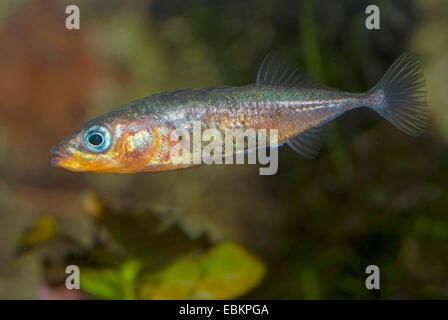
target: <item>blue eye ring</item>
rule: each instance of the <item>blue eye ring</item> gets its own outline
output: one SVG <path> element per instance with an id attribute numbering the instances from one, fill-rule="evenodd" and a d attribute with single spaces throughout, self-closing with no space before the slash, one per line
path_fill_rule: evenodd
<path id="1" fill-rule="evenodd" d="M 84 144 L 87 149 L 94 152 L 102 152 L 108 149 L 111 143 L 111 138 L 110 131 L 106 127 L 102 126 L 95 125 L 87 129 L 84 134 Z"/>

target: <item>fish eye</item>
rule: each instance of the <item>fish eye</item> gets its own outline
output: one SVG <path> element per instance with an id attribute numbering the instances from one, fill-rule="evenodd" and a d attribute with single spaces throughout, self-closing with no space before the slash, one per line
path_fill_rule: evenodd
<path id="1" fill-rule="evenodd" d="M 103 134 L 97 133 L 93 133 L 89 138 L 88 140 L 89 144 L 96 147 L 101 145 L 103 143 L 104 139 L 102 135 Z"/>
<path id="2" fill-rule="evenodd" d="M 84 144 L 90 151 L 99 152 L 106 150 L 110 144 L 110 133 L 108 129 L 102 126 L 93 126 L 86 130 L 84 137 Z"/>

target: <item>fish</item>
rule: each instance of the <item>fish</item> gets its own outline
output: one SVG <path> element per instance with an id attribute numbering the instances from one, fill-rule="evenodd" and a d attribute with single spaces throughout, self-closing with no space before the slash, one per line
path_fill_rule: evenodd
<path id="1" fill-rule="evenodd" d="M 422 134 L 427 124 L 426 92 L 422 63 L 413 53 L 405 52 L 393 63 L 374 87 L 363 93 L 346 92 L 323 85 L 309 78 L 304 71 L 278 53 L 270 52 L 262 61 L 255 83 L 244 86 L 221 86 L 179 90 L 154 94 L 132 102 L 86 123 L 50 150 L 54 156 L 51 160 L 51 165 L 77 172 L 133 173 L 171 170 L 197 166 L 197 163 L 180 163 L 173 159 L 172 148 L 179 142 L 171 140 L 171 134 L 179 129 L 191 133 L 195 122 L 199 122 L 204 129 L 212 128 L 224 134 L 226 130 L 249 129 L 277 130 L 277 138 L 274 146 L 287 145 L 299 154 L 311 159 L 317 156 L 324 138 L 324 129 L 326 124 L 348 111 L 359 108 L 370 108 L 406 134 L 417 136 Z"/>

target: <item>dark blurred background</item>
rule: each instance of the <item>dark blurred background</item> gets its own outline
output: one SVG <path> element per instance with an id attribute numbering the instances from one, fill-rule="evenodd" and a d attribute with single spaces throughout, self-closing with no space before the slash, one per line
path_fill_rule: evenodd
<path id="1" fill-rule="evenodd" d="M 448 114 L 446 110 L 448 98 L 448 2 L 443 0 L 417 1 L 292 1 L 223 1 L 213 0 L 93 1 L 9 0 L 0 2 L 0 267 L 0 298 L 56 299 L 118 299 L 249 298 L 253 299 L 400 298 L 448 298 L 448 177 L 447 164 Z M 281 51 L 302 66 L 315 80 L 351 92 L 367 91 L 404 50 L 414 51 L 422 60 L 427 84 L 430 122 L 426 135 L 415 139 L 405 135 L 370 110 L 355 110 L 329 125 L 322 153 L 313 162 L 302 158 L 286 147 L 280 148 L 278 174 L 259 177 L 257 165 L 211 166 L 168 172 L 125 175 L 74 173 L 51 167 L 49 149 L 85 121 L 131 101 L 161 91 L 218 85 L 244 85 L 254 82 L 262 57 L 271 49 Z M 65 29 L 65 6 L 77 3 L 81 13 L 81 30 Z M 381 30 L 365 29 L 365 7 L 374 3 L 381 9 Z M 365 268 L 372 264 L 381 267 L 381 290 L 365 289 Z M 65 267 L 74 263 L 81 271 L 81 290 L 65 289 Z"/>

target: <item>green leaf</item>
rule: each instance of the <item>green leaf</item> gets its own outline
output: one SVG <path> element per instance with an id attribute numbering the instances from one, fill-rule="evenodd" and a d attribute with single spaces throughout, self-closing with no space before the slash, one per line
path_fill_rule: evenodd
<path id="1" fill-rule="evenodd" d="M 81 289 L 97 297 L 105 299 L 124 299 L 124 294 L 121 287 L 121 282 L 118 271 L 110 269 L 108 270 L 97 270 L 89 269 L 87 270 L 82 270 L 80 275 L 80 279 Z"/>
<path id="2" fill-rule="evenodd" d="M 19 238 L 19 244 L 23 246 L 33 247 L 42 244 L 47 241 L 54 237 L 58 234 L 58 228 L 56 222 L 53 217 L 47 215 L 38 218 L 34 223 L 32 227 Z"/>
<path id="3" fill-rule="evenodd" d="M 137 260 L 128 260 L 123 263 L 119 269 L 105 269 L 101 270 L 95 269 L 81 269 L 80 274 L 80 279 L 81 289 L 97 297 L 105 299 L 136 299 L 135 291 L 136 293 L 135 283 L 142 264 Z"/>
<path id="4" fill-rule="evenodd" d="M 236 243 L 227 242 L 214 247 L 202 257 L 201 264 L 203 276 L 193 297 L 203 299 L 225 299 L 234 298 L 247 292 L 254 287 L 259 284 L 265 273 L 265 266 L 258 258 Z"/>
<path id="5" fill-rule="evenodd" d="M 265 273 L 265 269 L 264 265 L 260 260 L 238 244 L 227 242 L 214 247 L 201 256 L 181 258 L 159 272 L 145 276 L 142 280 L 139 293 L 140 298 L 149 299 L 225 299 L 234 298 L 247 292 L 259 284 Z"/>
<path id="6" fill-rule="evenodd" d="M 198 258 L 181 258 L 166 268 L 157 273 L 146 276 L 140 289 L 140 298 L 159 299 L 183 299 L 191 296 L 200 279 L 200 266 Z"/>
<path id="7" fill-rule="evenodd" d="M 129 212 L 120 215 L 114 214 L 109 208 L 103 207 L 101 214 L 97 218 L 99 223 L 105 227 L 114 241 L 124 252 L 128 256 L 137 258 L 143 261 L 146 269 L 150 268 L 155 271 L 173 261 L 175 257 L 195 249 L 207 247 L 210 243 L 205 236 L 192 239 L 186 234 L 179 225 L 175 224 L 165 225 L 163 221 L 154 214 L 150 213 L 140 214 Z M 172 244 L 167 246 L 168 243 Z"/>

